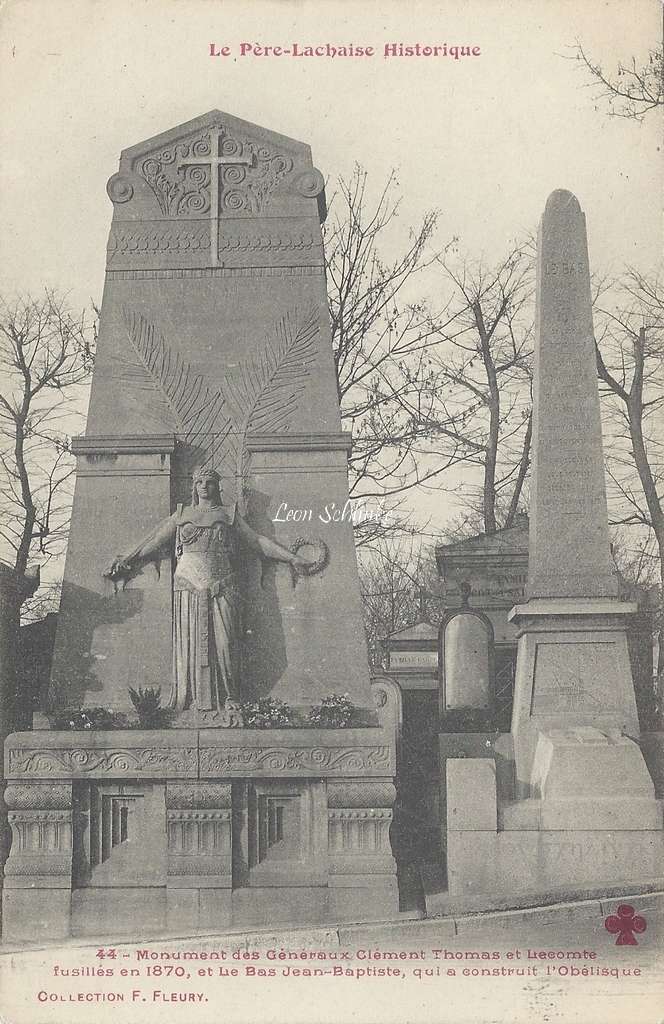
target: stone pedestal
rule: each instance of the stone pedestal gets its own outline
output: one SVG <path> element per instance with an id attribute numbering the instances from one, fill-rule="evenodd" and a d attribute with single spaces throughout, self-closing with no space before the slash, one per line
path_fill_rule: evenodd
<path id="1" fill-rule="evenodd" d="M 533 791 L 541 801 L 540 823 L 544 829 L 589 829 L 610 831 L 616 827 L 623 829 L 656 829 L 661 827 L 662 811 L 655 798 L 655 790 L 640 749 L 634 741 L 616 731 L 605 733 L 596 728 L 578 726 L 570 729 L 559 728 L 540 732 L 534 758 L 531 782 Z"/>
<path id="2" fill-rule="evenodd" d="M 211 784 L 193 780 L 187 783 L 170 781 L 166 787 L 167 875 L 166 880 L 167 926 L 169 931 L 203 928 L 213 930 L 219 921 L 229 921 L 232 915 L 232 786 L 230 782 Z"/>
<path id="3" fill-rule="evenodd" d="M 586 725 L 638 737 L 639 728 L 625 627 L 626 617 L 636 610 L 635 605 L 614 599 L 535 599 L 514 607 L 509 617 L 518 630 L 518 652 L 512 724 L 514 742 L 517 794 L 522 797 L 533 795 L 531 774 L 539 733 L 544 730 Z"/>
<path id="4" fill-rule="evenodd" d="M 367 781 L 357 779 L 349 782 L 336 782 L 328 784 L 329 871 L 329 913 L 333 920 L 358 920 L 385 919 L 393 916 L 398 906 L 398 893 L 395 863 L 392 853 L 389 835 L 396 789 L 390 781 Z"/>
<path id="5" fill-rule="evenodd" d="M 5 754 L 13 842 L 7 866 L 4 899 L 4 939 L 12 941 L 76 935 L 133 935 L 199 932 L 234 927 L 392 917 L 398 910 L 396 867 L 388 840 L 394 799 L 395 741 L 392 729 L 363 728 L 339 730 L 211 730 L 15 733 L 7 739 Z"/>
<path id="6" fill-rule="evenodd" d="M 449 895 L 488 902 L 497 897 L 531 895 L 534 899 L 602 891 L 603 887 L 651 883 L 662 878 L 664 849 L 661 801 L 656 800 L 642 773 L 638 748 L 624 737 L 604 759 L 596 751 L 611 751 L 611 740 L 596 733 L 592 756 L 587 752 L 586 767 L 593 767 L 585 783 L 578 776 L 578 745 L 572 744 L 572 764 L 564 764 L 564 751 L 571 749 L 567 736 L 543 739 L 542 759 L 553 757 L 542 797 L 520 800 L 499 799 L 493 762 L 473 757 L 447 761 L 447 862 Z M 617 763 L 631 765 L 630 779 L 618 797 L 611 792 L 615 774 L 599 782 L 596 773 L 613 769 Z M 637 793 L 635 810 L 626 812 L 630 786 Z M 579 786 L 578 800 L 571 782 Z"/>

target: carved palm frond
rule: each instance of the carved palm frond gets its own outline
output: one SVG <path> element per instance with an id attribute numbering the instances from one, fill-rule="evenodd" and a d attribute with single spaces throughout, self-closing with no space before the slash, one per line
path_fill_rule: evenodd
<path id="1" fill-rule="evenodd" d="M 296 326 L 288 313 L 278 324 L 276 341 L 268 344 L 264 351 L 241 365 L 239 373 L 235 380 L 227 379 L 225 392 L 233 422 L 233 436 L 230 442 L 235 462 L 237 497 L 241 503 L 243 483 L 246 479 L 248 466 L 247 435 L 251 432 L 262 433 L 278 431 L 287 427 L 291 415 L 304 388 L 310 366 L 316 355 L 315 339 L 319 331 L 318 313 L 312 309 Z"/>
<path id="2" fill-rule="evenodd" d="M 189 363 L 179 353 L 172 350 L 163 337 L 142 315 L 130 312 L 123 307 L 123 318 L 131 346 L 139 362 L 138 382 L 156 393 L 165 407 L 173 428 L 183 443 L 203 447 L 206 452 L 206 464 L 211 462 L 228 437 L 232 422 L 226 413 L 224 396 L 220 389 L 210 389 L 201 374 L 194 373 Z"/>

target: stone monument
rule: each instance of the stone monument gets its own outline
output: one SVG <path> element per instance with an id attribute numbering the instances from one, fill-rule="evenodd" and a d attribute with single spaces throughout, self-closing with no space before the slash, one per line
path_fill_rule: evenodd
<path id="1" fill-rule="evenodd" d="M 511 616 L 520 634 L 513 727 L 518 785 L 524 794 L 528 792 L 538 737 L 543 728 L 590 726 L 637 737 L 639 729 L 625 632 L 626 616 L 635 612 L 637 607 L 618 601 L 618 581 L 611 562 L 585 219 L 574 196 L 560 189 L 550 196 L 542 221 L 539 243 L 533 422 L 533 466 L 526 603 L 514 607 Z"/>
<path id="2" fill-rule="evenodd" d="M 610 553 L 585 219 L 574 195 L 559 189 L 548 198 L 539 237 L 533 422 L 534 426 L 528 576 L 525 602 L 514 607 L 510 615 L 519 635 L 511 735 L 514 773 L 512 787 L 496 782 L 496 765 L 487 760 L 447 761 L 447 836 L 450 891 L 458 893 L 545 892 L 649 880 L 662 874 L 662 809 L 638 743 L 639 729 L 626 635 L 626 621 L 637 607 L 620 601 Z"/>
<path id="3" fill-rule="evenodd" d="M 124 151 L 107 188 L 113 207 L 98 345 L 86 435 L 73 444 L 78 460 L 75 499 L 52 672 L 42 704 L 52 723 L 79 722 L 96 707 L 116 723 L 133 714 L 132 698 L 158 704 L 160 728 L 41 730 L 12 734 L 5 747 L 12 842 L 4 893 L 4 930 L 9 938 L 218 927 L 239 924 L 389 916 L 397 907 L 395 867 L 388 836 L 394 798 L 395 730 L 380 726 L 370 685 L 352 529 L 324 511 L 346 502 L 348 435 L 342 432 L 328 319 L 321 227 L 325 214 L 323 180 L 304 144 L 214 111 Z M 308 727 L 308 714 L 332 694 L 346 694 L 354 707 L 349 729 Z M 267 728 L 244 728 L 247 707 L 270 700 Z M 300 727 L 281 728 L 284 702 Z"/>

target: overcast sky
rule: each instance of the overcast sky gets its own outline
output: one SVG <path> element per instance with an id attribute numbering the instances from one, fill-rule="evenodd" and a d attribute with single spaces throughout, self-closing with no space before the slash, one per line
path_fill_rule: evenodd
<path id="1" fill-rule="evenodd" d="M 587 215 L 592 265 L 597 270 L 632 262 L 651 267 L 661 251 L 661 122 L 655 115 L 642 123 L 605 116 L 576 63 L 563 59 L 578 38 L 592 55 L 610 67 L 633 54 L 644 57 L 662 29 L 660 0 L 445 0 L 438 2 L 295 0 L 241 2 L 206 0 L 5 0 L 0 13 L 0 85 L 4 99 L 0 119 L 0 290 L 38 291 L 45 283 L 70 292 L 75 303 L 100 300 L 112 207 L 105 193 L 106 180 L 117 170 L 119 151 L 215 107 L 311 144 L 315 163 L 327 177 L 350 173 L 355 160 L 366 166 L 376 187 L 395 166 L 404 196 L 401 220 L 403 234 L 430 207 L 441 208 L 440 241 L 456 235 L 472 256 L 501 257 L 511 237 L 535 228 L 549 191 L 560 186 L 576 192 Z M 372 58 L 239 56 L 241 43 L 266 46 L 349 45 L 375 47 Z M 480 47 L 476 57 L 382 57 L 385 43 Z M 209 57 L 211 43 L 230 46 L 231 57 Z"/>
<path id="2" fill-rule="evenodd" d="M 6 0 L 0 13 L 2 110 L 0 149 L 0 286 L 32 290 L 47 282 L 71 290 L 82 300 L 100 296 L 111 209 L 104 184 L 117 167 L 120 150 L 215 107 L 311 144 L 315 164 L 327 175 L 347 174 L 358 159 L 377 182 L 395 165 L 404 194 L 403 228 L 431 206 L 442 209 L 441 238 L 456 234 L 471 253 L 501 254 L 508 238 L 535 225 L 548 193 L 557 186 L 575 190 L 587 214 L 593 264 L 653 260 L 661 246 L 661 125 L 655 116 L 643 124 L 602 116 L 577 66 L 561 57 L 578 37 L 591 54 L 610 63 L 654 46 L 661 23 L 660 0 L 512 0 L 483 0 L 407 3 L 379 0 L 228 3 L 223 0 L 98 0 Z M 239 57 L 241 42 L 275 45 L 332 43 L 375 46 L 374 58 Z M 385 42 L 479 45 L 482 55 L 455 60 L 438 57 L 383 58 Z M 210 58 L 209 43 L 231 45 L 234 57 Z"/>

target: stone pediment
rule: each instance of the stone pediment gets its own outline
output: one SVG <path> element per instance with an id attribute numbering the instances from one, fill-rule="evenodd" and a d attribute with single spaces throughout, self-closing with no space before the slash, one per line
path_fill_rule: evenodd
<path id="1" fill-rule="evenodd" d="M 473 607 L 483 607 L 508 606 L 523 598 L 528 566 L 528 516 L 518 516 L 514 525 L 490 535 L 478 535 L 455 543 L 437 546 L 435 552 L 438 571 L 441 578 L 440 596 L 452 605 L 459 603 L 461 596 L 461 583 L 469 584 Z"/>
<path id="2" fill-rule="evenodd" d="M 528 556 L 528 518 L 524 515 L 519 517 L 514 525 L 490 535 L 482 534 L 453 543 L 436 546 L 436 559 L 442 575 L 442 567 L 444 563 L 455 564 L 462 560 L 500 556 L 511 557 Z"/>
<path id="3" fill-rule="evenodd" d="M 125 149 L 121 152 L 121 160 L 133 161 L 141 156 L 176 145 L 187 138 L 212 127 L 222 126 L 228 134 L 260 146 L 288 151 L 292 155 L 300 153 L 311 161 L 311 150 L 308 145 L 284 135 L 259 126 L 218 109 L 214 109 L 193 119 Z"/>
<path id="4" fill-rule="evenodd" d="M 397 645 L 404 642 L 412 642 L 433 641 L 437 642 L 438 636 L 438 628 L 426 621 L 422 621 L 409 626 L 389 634 L 387 638 L 391 646 Z"/>
<path id="5" fill-rule="evenodd" d="M 111 177 L 106 188 L 115 208 L 115 220 L 196 220 L 317 215 L 324 220 L 325 209 L 323 176 L 313 167 L 310 146 L 217 110 L 208 113 L 126 149 L 121 154 L 119 172 Z"/>

